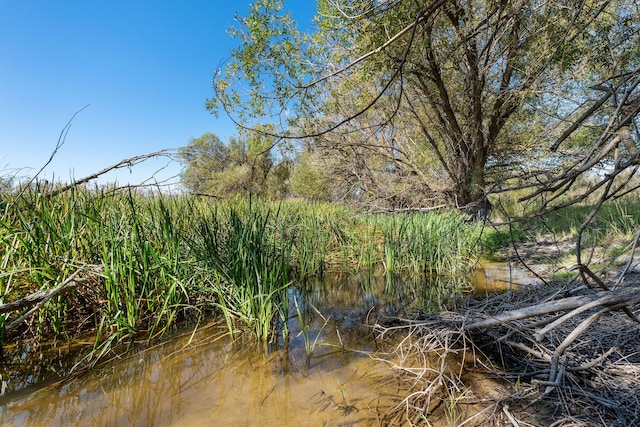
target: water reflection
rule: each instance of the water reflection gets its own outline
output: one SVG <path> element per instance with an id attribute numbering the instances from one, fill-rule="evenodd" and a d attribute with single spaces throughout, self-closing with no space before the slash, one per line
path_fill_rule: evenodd
<path id="1" fill-rule="evenodd" d="M 502 292 L 510 290 L 519 290 L 525 286 L 538 284 L 537 279 L 530 273 L 509 263 L 485 261 L 481 261 L 468 277 L 476 295 L 481 296 L 489 293 Z"/>
<path id="2" fill-rule="evenodd" d="M 286 351 L 263 353 L 251 343 L 231 342 L 222 330 L 211 327 L 200 330 L 193 338 L 185 335 L 91 373 L 60 388 L 41 391 L 27 398 L 5 400 L 0 410 L 0 424 L 5 425 L 44 426 L 94 426 L 253 425 L 257 423 L 282 426 L 336 424 L 346 422 L 367 425 L 374 423 L 381 405 L 391 405 L 391 400 L 384 395 L 397 394 L 397 388 L 389 378 L 390 370 L 385 365 L 354 352 L 336 351 L 334 347 L 321 346 L 310 368 L 300 361 L 305 356 L 295 344 Z M 327 340 L 332 334 L 326 329 Z"/>
<path id="3" fill-rule="evenodd" d="M 25 340 L 0 348 L 0 396 L 18 391 L 34 385 L 46 383 L 66 375 L 75 363 L 80 355 L 93 345 L 93 341 L 77 339 L 73 341 L 56 341 L 41 343 L 34 340 Z"/>
<path id="4" fill-rule="evenodd" d="M 408 392 L 400 389 L 388 364 L 372 359 L 369 354 L 389 351 L 395 342 L 376 340 L 369 326 L 391 316 L 410 317 L 421 311 L 450 307 L 470 284 L 463 278 L 404 278 L 388 275 L 358 274 L 354 275 L 331 275 L 309 281 L 291 290 L 290 337 L 271 344 L 268 352 L 247 335 L 231 340 L 223 326 L 213 325 L 200 329 L 192 336 L 190 330 L 161 344 L 113 362 L 63 386 L 34 392 L 30 389 L 0 397 L 0 425 L 31 426 L 182 426 L 239 426 L 256 424 L 285 426 L 347 425 L 377 425 L 381 416 Z M 54 359 L 54 366 L 68 363 Z M 482 282 L 476 276 L 475 286 L 479 288 Z M 485 274 L 484 284 L 491 278 Z"/>
<path id="5" fill-rule="evenodd" d="M 345 274 L 336 274 L 313 280 L 301 286 L 300 291 L 305 301 L 319 308 L 324 315 L 340 321 L 345 328 L 355 324 L 376 324 L 381 317 L 398 316 L 411 317 L 420 312 L 428 312 L 450 308 L 462 291 L 469 288 L 469 282 L 465 277 L 445 276 L 415 276 L 411 277 L 389 274 L 383 275 L 374 273 Z"/>

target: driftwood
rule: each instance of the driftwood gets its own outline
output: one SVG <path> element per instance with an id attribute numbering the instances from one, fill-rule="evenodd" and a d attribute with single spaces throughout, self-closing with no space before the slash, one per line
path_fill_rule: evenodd
<path id="1" fill-rule="evenodd" d="M 604 425 L 640 425 L 640 399 L 636 398 L 640 380 L 640 327 L 634 319 L 640 304 L 640 282 L 627 282 L 626 286 L 606 291 L 585 286 L 542 286 L 526 290 L 470 300 L 464 309 L 422 316 L 418 319 L 394 319 L 388 327 L 377 324 L 376 328 L 382 335 L 406 331 L 407 335 L 394 353 L 398 358 L 397 368 L 414 388 L 398 408 L 397 420 L 416 419 L 416 413 L 433 418 L 438 405 L 446 407 L 454 398 L 458 408 L 469 408 L 471 417 L 464 421 L 469 425 L 552 425 L 563 426 Z M 504 393 L 487 398 L 486 390 L 474 372 L 484 372 L 491 378 L 505 380 L 495 387 L 504 387 Z"/>
<path id="2" fill-rule="evenodd" d="M 86 265 L 79 268 L 61 283 L 53 288 L 42 290 L 24 297 L 19 300 L 0 305 L 0 315 L 28 307 L 34 306 L 26 312 L 6 326 L 5 330 L 10 331 L 14 329 L 38 310 L 42 308 L 46 303 L 54 297 L 62 294 L 76 287 L 87 279 L 78 277 L 81 273 L 90 269 L 98 272 L 99 266 L 90 266 Z"/>
<path id="3" fill-rule="evenodd" d="M 465 329 L 469 330 L 494 327 L 511 321 L 563 311 L 579 309 L 579 311 L 572 314 L 578 314 L 589 309 L 600 306 L 615 308 L 627 306 L 640 302 L 640 285 L 616 290 L 565 298 L 509 311 L 503 313 L 486 319 L 475 321 L 465 326 Z"/>

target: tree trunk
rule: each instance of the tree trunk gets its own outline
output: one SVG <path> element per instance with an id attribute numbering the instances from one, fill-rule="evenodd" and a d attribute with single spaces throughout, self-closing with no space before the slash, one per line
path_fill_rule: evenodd
<path id="1" fill-rule="evenodd" d="M 467 156 L 463 153 L 450 155 L 449 163 L 456 166 L 451 170 L 455 173 L 454 180 L 454 190 L 450 197 L 450 203 L 464 211 L 473 215 L 477 215 L 484 219 L 487 216 L 491 207 L 486 197 L 485 165 L 487 160 L 486 152 L 482 141 L 476 139 L 472 141 L 471 151 Z"/>

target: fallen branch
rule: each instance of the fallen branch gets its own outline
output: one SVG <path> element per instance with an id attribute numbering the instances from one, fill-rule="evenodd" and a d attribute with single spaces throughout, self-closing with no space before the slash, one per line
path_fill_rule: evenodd
<path id="1" fill-rule="evenodd" d="M 85 177 L 79 180 L 55 189 L 47 194 L 47 197 L 53 197 L 80 185 L 97 178 L 111 171 L 127 167 L 132 167 L 149 159 L 157 157 L 167 156 L 171 156 L 171 152 L 175 149 L 164 149 L 152 153 L 136 156 L 122 160 L 115 164 L 105 168 L 95 173 Z"/>
<path id="2" fill-rule="evenodd" d="M 13 321 L 6 327 L 6 331 L 13 330 L 21 323 L 46 304 L 50 299 L 67 291 L 77 286 L 86 280 L 82 278 L 78 279 L 77 276 L 82 272 L 88 269 L 98 270 L 98 266 L 88 266 L 86 265 L 79 268 L 60 284 L 53 288 L 37 292 L 26 296 L 19 300 L 0 305 L 0 314 L 6 313 L 35 305 L 34 307 L 29 310 L 17 319 Z"/>
<path id="3" fill-rule="evenodd" d="M 484 399 L 487 408 L 495 412 L 482 421 L 488 425 L 523 425 L 527 410 L 557 411 L 540 425 L 551 425 L 552 421 L 570 415 L 573 408 L 598 408 L 573 415 L 580 425 L 597 425 L 603 419 L 619 419 L 622 425 L 637 425 L 640 402 L 636 397 L 637 380 L 640 376 L 640 364 L 637 360 L 637 350 L 640 346 L 640 326 L 621 311 L 622 306 L 637 309 L 640 302 L 640 280 L 623 288 L 609 291 L 583 288 L 582 295 L 571 294 L 568 287 L 539 287 L 529 292 L 513 292 L 480 299 L 471 299 L 464 311 L 433 314 L 405 324 L 408 334 L 396 351 L 402 370 L 413 388 L 409 398 L 397 407 L 406 415 L 414 410 L 433 415 L 438 405 L 447 404 L 449 397 L 466 388 L 475 393 L 484 391 L 487 384 L 479 385 L 476 377 L 465 373 L 482 371 L 511 385 L 516 380 L 518 386 L 504 390 L 496 400 Z M 545 332 L 538 342 L 534 338 L 534 333 L 543 328 Z M 398 332 L 395 322 L 389 327 Z M 507 410 L 495 411 L 506 406 Z"/>
<path id="4" fill-rule="evenodd" d="M 549 381 L 555 381 L 556 385 L 555 386 L 551 385 L 546 388 L 542 396 L 546 396 L 559 384 L 564 374 L 566 368 L 559 366 L 560 357 L 564 354 L 565 350 L 592 324 L 604 313 L 610 310 L 610 307 L 605 307 L 590 316 L 579 324 L 563 341 L 555 350 L 552 358 L 550 368 Z"/>
<path id="5" fill-rule="evenodd" d="M 556 312 L 560 311 L 573 310 L 588 304 L 593 307 L 602 306 L 613 306 L 623 304 L 626 306 L 640 302 L 640 286 L 631 286 L 633 287 L 624 288 L 611 291 L 565 298 L 510 311 L 465 325 L 465 330 L 470 330 L 497 326 L 507 322 Z"/>
<path id="6" fill-rule="evenodd" d="M 533 336 L 537 342 L 541 342 L 543 337 L 549 332 L 561 324 L 582 313 L 590 310 L 601 305 L 598 299 L 594 301 L 578 307 L 565 314 L 538 331 Z"/>

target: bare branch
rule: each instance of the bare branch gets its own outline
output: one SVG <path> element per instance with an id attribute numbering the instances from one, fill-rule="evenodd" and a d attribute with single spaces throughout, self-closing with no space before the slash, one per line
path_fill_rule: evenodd
<path id="1" fill-rule="evenodd" d="M 129 168 L 152 158 L 163 157 L 171 157 L 175 151 L 175 149 L 163 149 L 161 150 L 147 154 L 135 156 L 121 161 L 115 164 L 105 168 L 95 173 L 78 180 L 47 193 L 47 197 L 55 197 L 55 196 L 99 177 L 111 171 L 123 168 Z"/>
<path id="2" fill-rule="evenodd" d="M 6 326 L 7 331 L 13 330 L 34 313 L 41 308 L 51 299 L 56 296 L 66 292 L 84 282 L 87 279 L 78 279 L 77 276 L 81 273 L 88 270 L 99 271 L 102 267 L 95 265 L 85 265 L 79 268 L 61 283 L 55 287 L 37 292 L 26 296 L 20 300 L 0 305 L 0 314 L 20 309 L 34 305 L 35 306 Z"/>

